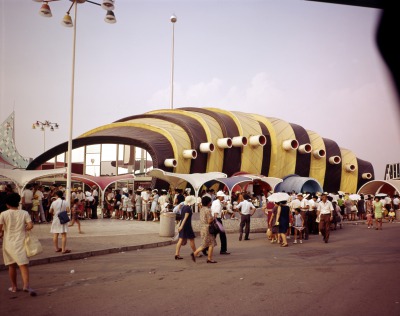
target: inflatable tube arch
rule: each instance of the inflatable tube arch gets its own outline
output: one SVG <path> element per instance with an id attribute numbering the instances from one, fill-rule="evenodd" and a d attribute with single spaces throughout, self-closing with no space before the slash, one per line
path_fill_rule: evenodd
<path id="1" fill-rule="evenodd" d="M 329 192 L 346 191 L 353 193 L 363 185 L 374 178 L 374 170 L 369 162 L 359 159 L 349 150 L 340 148 L 336 143 L 298 125 L 276 118 L 236 111 L 232 112 L 215 108 L 191 108 L 162 109 L 123 118 L 117 121 L 91 130 L 73 140 L 73 149 L 88 145 L 99 144 L 119 144 L 143 148 L 150 154 L 154 167 L 170 172 L 185 173 L 223 172 L 230 176 L 238 172 L 263 175 L 282 179 L 289 176 L 302 184 L 301 189 L 297 183 L 295 191 L 322 191 L 320 187 Z M 43 163 L 67 151 L 67 141 L 50 149 L 29 163 L 27 170 L 39 169 Z"/>
<path id="2" fill-rule="evenodd" d="M 297 175 L 289 175 L 283 179 L 283 182 L 279 183 L 275 189 L 276 191 L 285 192 L 293 192 L 291 191 L 304 193 L 308 192 L 314 194 L 318 192 L 322 192 L 323 190 L 321 186 L 317 180 L 311 178 L 305 177 L 301 177 Z"/>

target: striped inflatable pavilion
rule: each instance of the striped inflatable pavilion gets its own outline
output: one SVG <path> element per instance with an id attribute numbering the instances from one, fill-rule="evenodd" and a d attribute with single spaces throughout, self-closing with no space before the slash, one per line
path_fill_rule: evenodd
<path id="1" fill-rule="evenodd" d="M 140 147 L 148 151 L 153 161 L 153 166 L 169 172 L 186 173 L 222 172 L 230 176 L 240 172 L 265 175 L 271 177 L 284 178 L 291 175 L 315 179 L 327 192 L 355 192 L 368 181 L 374 179 L 374 171 L 371 163 L 360 159 L 350 150 L 342 148 L 334 141 L 323 137 L 301 126 L 276 118 L 265 117 L 261 115 L 213 108 L 189 108 L 170 109 L 158 110 L 124 118 L 112 123 L 91 130 L 73 140 L 73 149 L 86 145 L 106 143 L 122 144 Z M 48 160 L 67 151 L 67 141 L 47 151 L 29 164 L 28 169 L 35 169 Z"/>

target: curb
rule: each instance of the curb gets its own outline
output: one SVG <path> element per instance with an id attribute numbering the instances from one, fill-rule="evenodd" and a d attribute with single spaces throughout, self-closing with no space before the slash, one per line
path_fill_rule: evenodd
<path id="1" fill-rule="evenodd" d="M 161 247 L 170 245 L 176 242 L 172 241 L 166 241 L 147 244 L 137 245 L 131 246 L 117 247 L 105 249 L 90 251 L 85 252 L 71 253 L 59 256 L 53 256 L 45 258 L 37 259 L 31 259 L 28 266 L 33 266 L 46 264 L 59 262 L 71 260 L 77 260 L 84 259 L 90 257 L 116 253 L 128 251 L 132 251 L 142 249 L 147 249 Z M 0 267 L 0 271 L 8 270 L 7 266 L 1 263 Z"/>

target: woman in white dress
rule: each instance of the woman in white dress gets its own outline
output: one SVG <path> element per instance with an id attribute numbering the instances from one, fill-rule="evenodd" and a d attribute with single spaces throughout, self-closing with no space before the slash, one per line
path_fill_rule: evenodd
<path id="1" fill-rule="evenodd" d="M 53 219 L 50 232 L 53 233 L 53 243 L 55 247 L 55 252 L 60 252 L 63 254 L 70 253 L 72 250 L 66 249 L 67 235 L 67 224 L 61 224 L 58 215 L 61 211 L 69 211 L 69 206 L 68 208 L 67 203 L 63 198 L 63 191 L 56 191 L 57 200 L 53 201 L 50 207 L 50 211 L 53 215 Z M 58 237 L 61 233 L 61 248 L 59 248 L 58 243 Z"/>
<path id="2" fill-rule="evenodd" d="M 30 230 L 34 227 L 30 216 L 27 211 L 18 209 L 21 198 L 19 194 L 15 193 L 12 193 L 6 196 L 6 203 L 8 210 L 1 213 L 0 216 L 0 239 L 4 236 L 3 243 L 3 254 L 4 264 L 9 266 L 9 275 L 12 285 L 8 290 L 13 293 L 17 292 L 17 264 L 19 267 L 23 283 L 23 290 L 30 293 L 31 296 L 36 296 L 36 292 L 29 287 L 29 262 L 24 245 L 25 237 L 25 232 Z"/>

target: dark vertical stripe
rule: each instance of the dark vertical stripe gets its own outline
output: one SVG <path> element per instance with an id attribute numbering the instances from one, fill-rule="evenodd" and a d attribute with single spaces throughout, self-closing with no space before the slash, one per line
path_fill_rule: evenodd
<path id="1" fill-rule="evenodd" d="M 308 177 L 310 172 L 311 158 L 311 153 L 309 154 L 301 154 L 298 149 L 296 155 L 296 161 L 295 174 L 296 174 L 303 177 Z M 303 127 L 296 124 L 290 123 L 289 123 L 291 126 L 294 132 L 296 139 L 299 143 L 299 147 L 300 146 L 307 143 L 310 144 L 310 140 L 309 136 L 307 132 Z"/>
<path id="2" fill-rule="evenodd" d="M 183 110 L 202 113 L 210 116 L 214 118 L 220 125 L 224 138 L 227 137 L 231 138 L 237 136 L 245 136 L 243 135 L 239 135 L 238 127 L 233 119 L 227 115 L 218 112 L 214 112 L 210 110 L 199 108 L 180 108 L 180 110 Z M 241 148 L 236 147 L 232 147 L 224 150 L 224 155 L 223 168 L 222 172 L 227 174 L 228 176 L 232 176 L 236 172 L 240 171 L 241 165 Z"/>
<path id="3" fill-rule="evenodd" d="M 340 190 L 342 162 L 336 165 L 329 164 L 329 158 L 332 156 L 337 156 L 341 157 L 341 152 L 339 147 L 336 142 L 329 139 L 323 138 L 326 150 L 326 169 L 324 183 L 324 191 L 334 193 Z"/>
<path id="4" fill-rule="evenodd" d="M 374 175 L 374 171 L 373 167 L 371 163 L 358 158 L 357 157 L 358 171 L 358 176 L 357 187 L 357 191 L 359 190 L 361 186 L 372 180 L 374 180 L 375 176 Z M 372 178 L 370 180 L 366 179 L 363 179 L 362 176 L 363 173 L 370 173 L 372 174 Z"/>
<path id="5" fill-rule="evenodd" d="M 259 124 L 263 135 L 265 136 L 267 141 L 264 147 L 263 148 L 263 159 L 262 163 L 261 174 L 265 176 L 269 176 L 270 163 L 271 159 L 271 149 L 272 147 L 270 133 L 267 127 L 263 122 L 259 121 L 258 122 Z"/>

